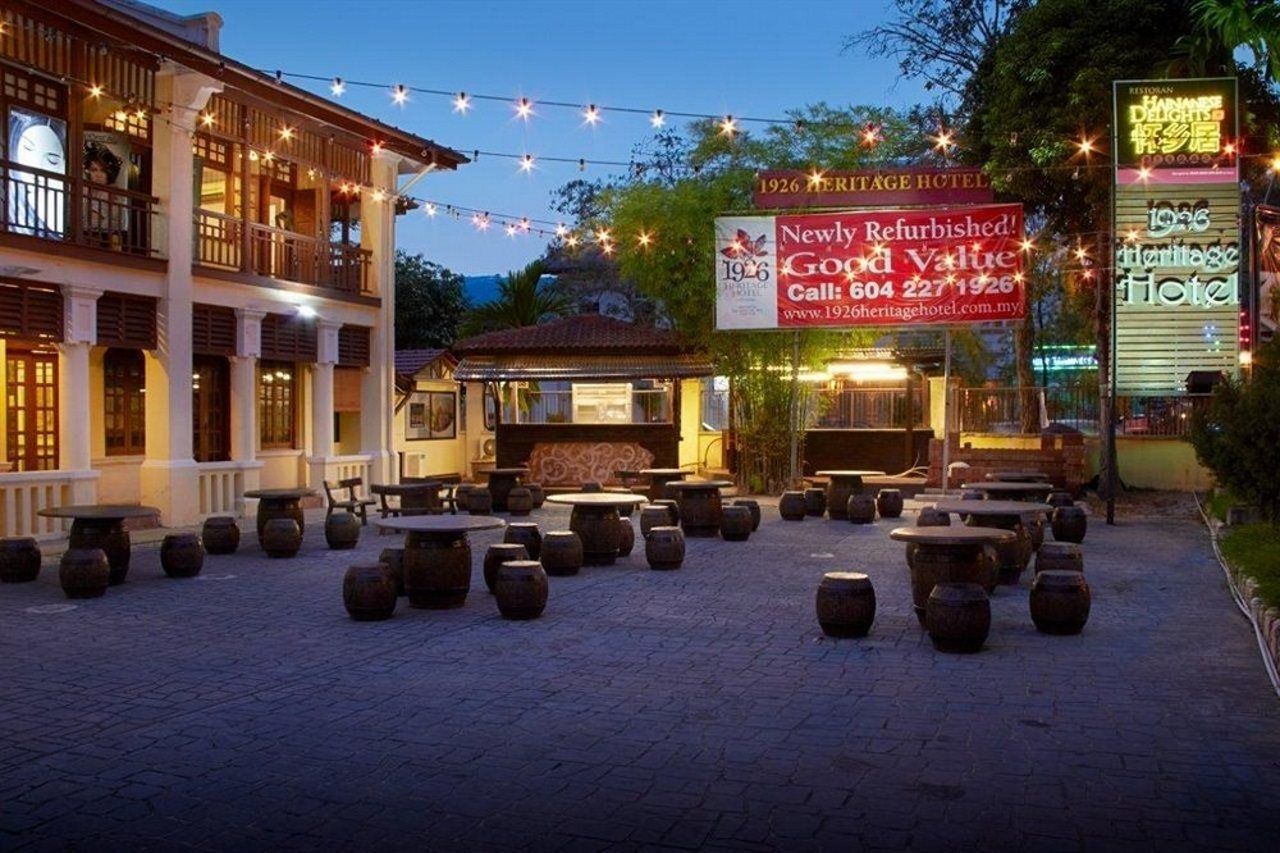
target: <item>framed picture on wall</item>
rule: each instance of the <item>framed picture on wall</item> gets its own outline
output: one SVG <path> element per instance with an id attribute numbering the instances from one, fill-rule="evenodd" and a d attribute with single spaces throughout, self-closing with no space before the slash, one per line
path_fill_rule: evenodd
<path id="1" fill-rule="evenodd" d="M 431 438 L 429 423 L 430 409 L 430 392 L 419 391 L 412 394 L 405 408 L 406 415 L 405 436 L 407 440 L 421 440 Z"/>
<path id="2" fill-rule="evenodd" d="M 429 425 L 430 437 L 436 439 L 451 439 L 456 436 L 457 420 L 457 403 L 455 394 L 451 392 L 430 392 Z"/>

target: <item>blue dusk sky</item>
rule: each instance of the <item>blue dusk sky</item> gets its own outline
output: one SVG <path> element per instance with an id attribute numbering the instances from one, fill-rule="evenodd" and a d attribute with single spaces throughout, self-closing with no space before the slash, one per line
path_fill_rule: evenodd
<path id="1" fill-rule="evenodd" d="M 600 125 L 586 126 L 579 110 L 536 106 L 539 99 L 691 112 L 776 117 L 808 103 L 906 105 L 923 98 L 919 85 L 898 79 L 895 63 L 840 50 L 844 38 L 885 19 L 889 0 L 611 0 L 343 0 L 150 0 L 177 14 L 216 10 L 223 18 L 222 52 L 257 68 L 389 84 L 386 89 L 348 88 L 341 103 L 469 154 L 475 149 L 518 154 L 626 161 L 634 145 L 652 132 L 646 115 L 605 114 Z M 413 196 L 520 217 L 557 220 L 549 206 L 551 191 L 569 180 L 607 176 L 609 167 L 537 162 L 533 173 L 520 173 L 518 161 L 481 156 L 477 162 L 426 178 L 412 189 Z M 398 245 L 469 276 L 517 269 L 540 255 L 547 241 L 534 235 L 507 237 L 498 227 L 481 234 L 467 219 L 429 218 L 419 209 L 398 220 Z M 512 102 L 477 101 L 465 117 L 454 112 L 449 97 L 412 92 L 414 87 L 510 96 Z M 532 99 L 536 115 L 527 123 L 515 117 L 513 103 L 520 95 Z M 409 86 L 409 101 L 402 108 L 392 103 L 390 84 Z M 291 81 L 329 96 L 328 83 Z"/>

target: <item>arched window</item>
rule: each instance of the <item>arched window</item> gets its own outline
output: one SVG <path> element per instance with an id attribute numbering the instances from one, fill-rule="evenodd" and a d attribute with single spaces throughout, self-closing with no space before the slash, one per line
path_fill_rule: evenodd
<path id="1" fill-rule="evenodd" d="M 104 359 L 104 407 L 105 451 L 108 456 L 145 454 L 145 365 L 142 351 L 133 349 L 111 348 L 106 351 Z"/>

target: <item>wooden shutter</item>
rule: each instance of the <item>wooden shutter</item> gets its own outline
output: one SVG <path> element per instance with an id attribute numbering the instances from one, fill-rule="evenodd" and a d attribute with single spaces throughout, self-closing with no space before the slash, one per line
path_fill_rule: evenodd
<path id="1" fill-rule="evenodd" d="M 276 314 L 268 314 L 262 319 L 261 330 L 261 359 L 268 360 L 315 363 L 318 354 L 317 333 L 316 324 L 300 317 Z"/>
<path id="2" fill-rule="evenodd" d="M 63 337 L 63 299 L 59 288 L 55 285 L 31 282 L 23 280 L 0 277 L 0 337 L 30 340 L 61 341 Z"/>
<path id="3" fill-rule="evenodd" d="M 193 353 L 197 355 L 209 355 L 232 356 L 236 355 L 236 319 L 234 309 L 229 307 L 195 303 L 193 307 L 192 326 Z"/>
<path id="4" fill-rule="evenodd" d="M 156 314 L 158 301 L 152 297 L 106 292 L 97 300 L 97 343 L 101 346 L 151 350 L 157 348 Z"/>
<path id="5" fill-rule="evenodd" d="M 338 364 L 350 367 L 366 367 L 370 365 L 370 337 L 371 329 L 367 327 L 344 325 L 339 329 L 338 350 Z"/>

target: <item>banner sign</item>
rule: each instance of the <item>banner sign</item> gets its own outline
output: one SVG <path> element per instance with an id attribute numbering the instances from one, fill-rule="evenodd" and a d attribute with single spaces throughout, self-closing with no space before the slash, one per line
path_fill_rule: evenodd
<path id="1" fill-rule="evenodd" d="M 1022 266 L 1022 206 L 1005 204 L 937 210 L 877 210 L 798 215 L 723 217 L 716 219 L 716 325 L 721 330 L 948 324 L 1022 319 L 1026 313 Z"/>
<path id="2" fill-rule="evenodd" d="M 1257 339 L 1259 344 L 1268 343 L 1280 330 L 1280 208 L 1260 205 L 1256 209 L 1257 285 Z"/>
<path id="3" fill-rule="evenodd" d="M 1204 79 L 1134 81 L 1114 82 L 1114 117 L 1117 134 L 1114 156 L 1116 185 L 1238 183 L 1236 78 L 1210 78 Z"/>
<path id="4" fill-rule="evenodd" d="M 989 177 L 977 168 L 927 169 L 896 169 L 856 171 L 835 171 L 811 174 L 794 170 L 773 170 L 761 172 L 754 185 L 754 206 L 758 208 L 887 207 L 892 206 L 986 204 L 995 201 Z"/>

